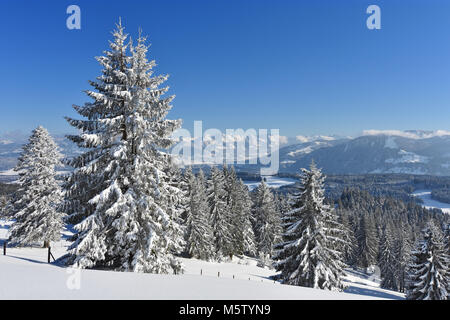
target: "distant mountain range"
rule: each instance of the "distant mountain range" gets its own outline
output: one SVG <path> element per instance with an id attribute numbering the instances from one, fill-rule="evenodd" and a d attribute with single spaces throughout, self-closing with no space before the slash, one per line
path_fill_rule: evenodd
<path id="1" fill-rule="evenodd" d="M 300 168 L 308 166 L 312 160 L 328 174 L 355 174 L 378 173 L 399 173 L 441 175 L 450 175 L 450 133 L 440 131 L 436 132 L 424 131 L 368 131 L 365 135 L 351 139 L 318 139 L 288 146 L 280 149 L 280 172 L 286 172 L 290 173 L 297 172 Z"/>
<path id="2" fill-rule="evenodd" d="M 311 137 L 299 136 L 287 139 L 287 144 L 280 149 L 280 173 L 296 173 L 300 168 L 309 166 L 312 160 L 327 174 L 355 174 L 378 173 L 395 173 L 422 174 L 446 176 L 450 176 L 450 132 L 440 131 L 376 131 L 367 131 L 361 136 L 355 138 L 331 136 L 317 136 Z M 21 146 L 27 141 L 21 136 L 17 140 L 8 135 L 7 139 L 0 137 L 0 175 L 14 174 L 12 170 L 21 151 Z M 55 140 L 66 157 L 71 157 L 80 152 L 75 145 L 63 136 L 54 136 Z M 260 171 L 257 166 L 242 165 L 237 167 L 241 171 Z"/>

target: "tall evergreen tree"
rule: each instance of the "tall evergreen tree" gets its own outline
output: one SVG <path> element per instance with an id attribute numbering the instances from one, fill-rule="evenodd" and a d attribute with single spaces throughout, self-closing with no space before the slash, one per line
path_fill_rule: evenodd
<path id="1" fill-rule="evenodd" d="M 341 241 L 335 234 L 335 230 L 330 230 L 330 217 L 334 214 L 331 208 L 324 204 L 324 198 L 323 177 L 320 170 L 312 162 L 310 170 L 302 169 L 302 185 L 294 198 L 293 209 L 283 217 L 284 225 L 284 242 L 278 245 L 274 258 L 277 260 L 276 267 L 281 273 L 282 282 L 286 284 L 333 290 L 339 290 L 343 288 L 341 281 L 343 274 L 343 265 L 341 253 L 335 249 L 335 244 Z"/>
<path id="2" fill-rule="evenodd" d="M 342 226 L 342 231 L 343 241 L 339 250 L 342 252 L 344 261 L 347 265 L 354 265 L 355 263 L 356 257 L 357 243 L 354 231 L 355 227 L 350 219 L 349 213 L 345 210 L 339 210 L 338 220 Z"/>
<path id="3" fill-rule="evenodd" d="M 231 232 L 230 215 L 230 209 L 227 204 L 227 194 L 225 188 L 225 178 L 223 172 L 216 167 L 211 167 L 210 176 L 208 183 L 207 192 L 210 216 L 210 224 L 212 228 L 217 259 L 219 260 L 226 256 L 231 256 L 233 252 L 233 236 Z"/>
<path id="4" fill-rule="evenodd" d="M 412 261 L 408 269 L 408 285 L 406 295 L 407 299 L 412 300 L 448 300 L 448 256 L 443 241 L 443 236 L 438 228 L 433 224 L 429 223 L 423 233 L 423 240 L 419 242 L 416 249 L 412 253 Z"/>
<path id="5" fill-rule="evenodd" d="M 189 185 L 189 204 L 187 220 L 187 236 L 186 247 L 187 251 L 192 257 L 208 261 L 214 258 L 214 242 L 212 230 L 209 221 L 209 212 L 205 182 L 203 171 L 200 169 L 197 177 L 193 174 L 191 169 L 189 167 L 184 173 Z"/>
<path id="6" fill-rule="evenodd" d="M 245 254 L 256 255 L 256 250 L 255 237 L 252 225 L 252 208 L 253 204 L 247 188 L 242 180 L 235 179 L 233 183 L 234 186 L 232 190 L 232 205 L 231 209 L 232 219 L 232 231 L 234 242 L 234 250 L 235 254 Z"/>
<path id="7" fill-rule="evenodd" d="M 282 232 L 281 225 L 281 218 L 275 204 L 274 195 L 263 179 L 256 190 L 256 201 L 254 204 L 255 208 L 254 212 L 255 220 L 255 231 L 258 254 L 266 263 L 270 260 L 273 254 L 274 245 L 280 241 Z"/>
<path id="8" fill-rule="evenodd" d="M 398 291 L 403 292 L 405 291 L 406 281 L 406 269 L 408 264 L 410 260 L 410 255 L 412 250 L 409 233 L 407 229 L 407 225 L 404 223 L 402 223 L 399 230 L 397 232 L 396 239 L 394 239 L 394 267 L 396 275 L 397 285 Z"/>
<path id="9" fill-rule="evenodd" d="M 179 268 L 172 253 L 178 247 L 182 235 L 178 226 L 178 193 L 172 183 L 172 178 L 169 173 L 170 155 L 164 152 L 173 142 L 171 136 L 174 130 L 180 126 L 180 120 L 167 120 L 166 116 L 170 109 L 173 96 L 163 97 L 169 88 L 160 86 L 168 79 L 166 75 L 152 76 L 154 61 L 148 61 L 146 39 L 140 35 L 136 46 L 129 47 L 124 29 L 119 22 L 108 52 L 96 59 L 103 66 L 102 75 L 91 83 L 95 90 L 86 92 L 95 102 L 73 107 L 85 120 L 67 118 L 68 122 L 83 133 L 68 138 L 87 151 L 69 161 L 75 170 L 67 182 L 68 200 L 66 208 L 70 214 L 81 220 L 75 227 L 78 233 L 75 241 L 71 246 L 67 262 L 84 268 L 104 267 L 127 271 L 165 273 Z"/>
<path id="10" fill-rule="evenodd" d="M 183 225 L 185 226 L 184 231 L 184 237 L 186 241 L 186 252 L 188 252 L 187 248 L 188 246 L 188 240 L 191 229 L 190 224 L 192 220 L 191 216 L 192 202 L 192 198 L 191 196 L 193 192 L 194 185 L 196 178 L 190 166 L 188 166 L 184 171 L 182 177 L 185 195 L 187 199 L 187 202 L 185 206 L 181 216 L 183 220 Z"/>
<path id="11" fill-rule="evenodd" d="M 226 195 L 226 202 L 229 209 L 228 221 L 229 223 L 229 230 L 232 237 L 231 248 L 230 254 L 241 255 L 245 253 L 252 255 L 256 254 L 256 248 L 253 229 L 252 226 L 252 202 L 247 188 L 241 180 L 237 178 L 237 175 L 233 166 L 229 167 L 225 166 L 223 168 L 223 174 L 225 179 L 224 188 Z"/>
<path id="12" fill-rule="evenodd" d="M 165 199 L 162 198 L 164 207 L 167 208 L 167 213 L 170 218 L 165 231 L 165 235 L 168 240 L 168 250 L 173 256 L 168 257 L 172 269 L 176 274 L 182 271 L 183 268 L 181 263 L 175 256 L 183 251 L 185 247 L 185 241 L 184 236 L 186 227 L 183 223 L 182 215 L 188 204 L 187 187 L 184 182 L 182 172 L 171 157 L 166 157 L 167 164 L 163 164 L 165 176 L 167 177 L 167 191 Z"/>
<path id="13" fill-rule="evenodd" d="M 62 219 L 63 215 L 59 209 L 62 198 L 61 189 L 56 178 L 56 174 L 55 167 L 59 165 L 62 157 L 58 150 L 57 146 L 45 128 L 40 126 L 33 131 L 28 143 L 24 146 L 15 169 L 20 175 L 19 184 L 20 186 L 17 192 L 17 196 L 12 204 L 13 212 L 13 218 L 16 220 L 10 231 L 10 242 L 20 245 L 28 245 L 43 241 L 44 247 L 48 247 L 51 241 L 59 241 L 63 225 Z"/>
<path id="14" fill-rule="evenodd" d="M 392 231 L 388 224 L 382 232 L 382 236 L 380 240 L 378 265 L 380 269 L 381 275 L 381 280 L 380 287 L 387 289 L 394 290 L 398 290 L 397 286 L 398 282 L 396 276 L 396 271 L 395 269 L 396 263 L 393 246 Z"/>
<path id="15" fill-rule="evenodd" d="M 376 235 L 376 231 L 375 226 L 373 221 L 370 217 L 365 214 L 360 215 L 359 227 L 356 236 L 358 244 L 357 258 L 357 262 L 358 266 L 366 269 L 372 265 L 376 264 L 378 250 L 377 249 L 378 243 Z"/>
<path id="16" fill-rule="evenodd" d="M 239 220 L 240 218 L 240 201 L 238 193 L 238 185 L 237 176 L 234 168 L 232 165 L 229 169 L 225 164 L 222 169 L 224 180 L 223 188 L 225 193 L 226 205 L 229 210 L 227 216 L 229 228 L 229 232 L 231 236 L 231 240 L 229 254 L 231 257 L 235 254 L 242 254 L 242 238 L 240 232 Z"/>

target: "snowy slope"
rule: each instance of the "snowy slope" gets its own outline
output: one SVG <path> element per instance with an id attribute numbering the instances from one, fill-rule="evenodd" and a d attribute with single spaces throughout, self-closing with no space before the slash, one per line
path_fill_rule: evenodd
<path id="1" fill-rule="evenodd" d="M 416 190 L 412 195 L 416 197 L 418 197 L 423 200 L 423 206 L 428 209 L 434 209 L 432 208 L 440 209 L 445 213 L 450 214 L 450 204 L 445 203 L 435 200 L 431 198 L 431 190 Z"/>
<path id="2" fill-rule="evenodd" d="M 32 263 L 13 257 L 2 257 L 0 259 L 0 299 L 199 299 L 203 300 L 216 299 L 245 299 L 249 300 L 278 299 L 354 299 L 369 298 L 364 296 L 310 289 L 263 282 L 223 278 L 187 274 L 183 275 L 162 275 L 129 273 L 105 271 L 81 270 L 80 275 L 80 287 L 70 289 L 67 284 L 71 279 L 72 274 L 68 273 L 67 269 L 40 263 Z"/>
<path id="3" fill-rule="evenodd" d="M 378 284 L 350 271 L 346 281 L 349 294 L 294 286 L 282 285 L 268 278 L 274 274 L 273 270 L 258 267 L 255 260 L 251 258 L 236 258 L 230 262 L 216 263 L 181 258 L 185 268 L 185 273 L 181 275 L 167 275 L 143 274 L 90 270 L 75 270 L 47 264 L 47 250 L 40 248 L 7 248 L 7 256 L 0 255 L 0 299 L 195 299 L 201 300 L 224 299 L 268 300 L 281 299 L 331 299 L 335 300 L 374 299 L 403 299 L 401 294 L 377 288 Z M 62 241 L 52 244 L 53 255 L 57 258 L 64 255 L 68 242 L 63 239 L 71 233 L 65 230 Z M 10 222 L 3 225 L 0 221 L 0 239 L 6 238 Z"/>

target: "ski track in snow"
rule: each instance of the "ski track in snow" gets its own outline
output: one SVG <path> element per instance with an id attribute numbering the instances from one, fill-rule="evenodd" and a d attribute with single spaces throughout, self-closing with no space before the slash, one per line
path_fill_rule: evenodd
<path id="1" fill-rule="evenodd" d="M 444 213 L 449 214 L 450 214 L 450 204 L 445 203 L 435 200 L 431 198 L 431 190 L 418 190 L 412 193 L 412 195 L 416 197 L 418 197 L 423 200 L 423 207 L 428 208 L 426 209 L 434 208 L 441 209 Z"/>
<path id="2" fill-rule="evenodd" d="M 378 281 L 369 280 L 367 275 L 349 269 L 344 282 L 348 287 L 344 293 L 285 285 L 273 281 L 269 277 L 275 274 L 274 270 L 257 266 L 257 261 L 251 257 L 235 258 L 230 262 L 207 262 L 195 259 L 180 258 L 186 271 L 183 275 L 164 275 L 92 270 L 79 270 L 80 289 L 72 288 L 76 281 L 74 269 L 59 266 L 47 263 L 47 249 L 39 248 L 8 248 L 6 256 L 0 255 L 0 299 L 157 299 L 182 299 L 205 300 L 219 299 L 230 300 L 268 300 L 287 299 L 310 300 L 317 299 L 330 300 L 395 299 L 405 299 L 402 294 L 378 288 Z M 63 233 L 62 240 L 52 244 L 52 253 L 56 259 L 65 254 L 69 243 L 66 239 L 73 233 L 66 229 Z M 8 232 L 11 222 L 0 221 L 0 243 L 8 237 Z"/>

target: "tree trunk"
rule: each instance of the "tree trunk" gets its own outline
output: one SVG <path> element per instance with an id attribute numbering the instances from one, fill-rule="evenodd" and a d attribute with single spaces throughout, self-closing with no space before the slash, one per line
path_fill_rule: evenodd
<path id="1" fill-rule="evenodd" d="M 43 246 L 43 248 L 49 248 L 50 246 L 50 241 L 46 240 L 45 239 Z"/>

